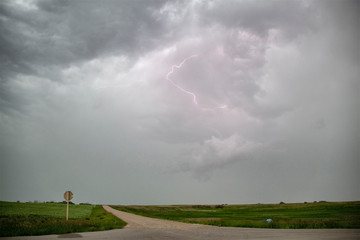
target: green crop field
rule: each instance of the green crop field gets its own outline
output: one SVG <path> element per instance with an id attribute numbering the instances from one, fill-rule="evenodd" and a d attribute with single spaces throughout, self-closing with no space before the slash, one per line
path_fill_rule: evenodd
<path id="1" fill-rule="evenodd" d="M 16 215 L 20 216 L 33 215 L 49 216 L 61 218 L 65 219 L 66 215 L 66 204 L 50 203 L 24 203 L 4 202 L 0 202 L 0 216 L 7 215 Z M 85 218 L 90 216 L 94 207 L 93 205 L 75 205 L 69 204 L 69 218 L 72 219 Z"/>
<path id="2" fill-rule="evenodd" d="M 277 204 L 262 204 L 240 205 L 191 205 L 187 206 L 183 205 L 159 206 L 112 206 L 113 208 L 124 211 L 136 214 L 150 217 L 166 219 L 184 222 L 206 224 L 219 226 L 242 227 L 279 228 L 360 228 L 360 202 L 320 202 L 318 203 Z M 265 219 L 272 219 L 272 222 L 264 223 Z"/>
<path id="3" fill-rule="evenodd" d="M 100 205 L 69 205 L 69 221 L 65 222 L 66 212 L 66 204 L 52 203 L 26 203 L 0 202 L 0 236 L 19 236 L 53 234 L 58 234 L 78 232 L 105 230 L 124 227 L 126 223 L 107 212 Z"/>

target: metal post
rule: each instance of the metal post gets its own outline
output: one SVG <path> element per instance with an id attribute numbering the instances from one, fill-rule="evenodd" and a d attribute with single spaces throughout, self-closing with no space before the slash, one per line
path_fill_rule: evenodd
<path id="1" fill-rule="evenodd" d="M 68 222 L 68 218 L 69 206 L 69 200 L 67 200 L 67 207 L 66 218 L 66 222 Z"/>

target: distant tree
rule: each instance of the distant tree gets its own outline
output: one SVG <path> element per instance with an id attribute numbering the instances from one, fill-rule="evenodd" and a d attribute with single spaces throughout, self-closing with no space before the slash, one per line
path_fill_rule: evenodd
<path id="1" fill-rule="evenodd" d="M 58 202 L 62 204 L 67 204 L 67 201 L 61 201 L 63 202 Z M 76 204 L 71 201 L 69 201 L 69 204 L 74 205 Z"/>

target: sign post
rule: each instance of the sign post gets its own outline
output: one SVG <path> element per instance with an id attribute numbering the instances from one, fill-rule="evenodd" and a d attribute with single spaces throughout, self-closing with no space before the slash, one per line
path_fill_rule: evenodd
<path id="1" fill-rule="evenodd" d="M 68 220 L 69 204 L 69 202 L 73 197 L 73 193 L 71 191 L 67 191 L 64 193 L 64 197 L 67 202 L 66 218 L 66 223 Z"/>

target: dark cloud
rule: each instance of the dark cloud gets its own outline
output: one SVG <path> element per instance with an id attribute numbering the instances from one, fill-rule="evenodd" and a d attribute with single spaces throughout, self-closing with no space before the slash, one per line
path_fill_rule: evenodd
<path id="1" fill-rule="evenodd" d="M 141 54 L 153 48 L 162 33 L 162 24 L 152 17 L 152 13 L 164 3 L 160 1 L 138 1 L 134 2 L 128 1 L 105 1 L 99 2 L 91 1 L 87 2 L 81 1 L 39 1 L 18 3 L 11 1 L 4 1 L 0 4 L 2 33 L 0 37 L 1 69 L 1 93 L 2 109 L 16 101 L 11 94 L 11 90 L 6 89 L 6 81 L 19 74 L 45 77 L 51 81 L 63 81 L 59 76 L 61 69 L 76 64 L 99 57 L 111 55 L 123 55 L 135 59 Z"/>
<path id="2" fill-rule="evenodd" d="M 203 15 L 203 24 L 220 24 L 225 26 L 228 28 L 235 28 L 245 29 L 261 36 L 268 36 L 269 30 L 274 29 L 282 31 L 284 35 L 290 38 L 293 38 L 310 30 L 315 27 L 314 22 L 317 16 L 312 4 L 306 4 L 306 1 L 270 1 L 266 2 L 262 1 L 238 1 L 227 1 L 223 3 L 218 1 L 211 1 L 203 2 L 204 6 L 199 7 L 200 14 Z"/>
<path id="3" fill-rule="evenodd" d="M 78 201 L 139 204 L 157 203 L 212 202 L 248 202 L 326 200 L 354 200 L 360 196 L 359 188 L 355 185 L 359 168 L 359 109 L 357 105 L 359 66 L 359 32 L 357 28 L 359 3 L 355 1 L 119 1 L 1 1 L 0 6 L 0 17 L 2 33 L 0 37 L 0 118 L 1 190 L 4 200 L 55 200 L 68 188 L 77 193 Z M 118 193 L 107 190 L 112 186 L 118 187 Z"/>
<path id="4" fill-rule="evenodd" d="M 153 42 L 161 32 L 161 24 L 157 23 L 152 16 L 153 11 L 164 3 L 160 1 L 138 1 L 134 2 L 128 1 L 104 1 L 100 2 L 92 1 L 35 1 L 29 7 L 6 0 L 2 5 L 2 16 L 3 28 L 6 34 L 2 35 L 2 46 L 7 50 L 4 54 L 12 65 L 32 65 L 43 64 L 47 65 L 60 64 L 69 65 L 73 62 L 89 59 L 107 54 L 117 54 L 134 55 L 153 46 Z"/>

